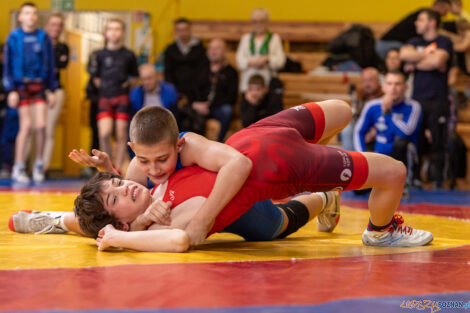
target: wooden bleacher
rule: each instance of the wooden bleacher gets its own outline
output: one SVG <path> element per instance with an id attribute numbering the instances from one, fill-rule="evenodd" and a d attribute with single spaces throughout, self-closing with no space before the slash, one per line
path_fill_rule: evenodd
<path id="1" fill-rule="evenodd" d="M 284 104 L 286 108 L 310 101 L 318 101 L 335 98 L 350 101 L 349 90 L 351 84 L 355 84 L 360 92 L 360 77 L 356 74 L 328 73 L 324 74 L 316 73 L 307 73 L 318 67 L 327 57 L 326 47 L 330 41 L 353 24 L 352 22 L 292 22 L 272 21 L 269 27 L 271 31 L 279 34 L 283 41 L 286 53 L 290 58 L 301 63 L 305 73 L 296 74 L 286 73 L 279 74 L 279 78 L 283 81 L 285 93 L 284 98 Z M 252 26 L 249 21 L 224 21 L 192 20 L 192 28 L 194 35 L 206 42 L 214 38 L 222 38 L 228 42 L 231 49 L 227 56 L 229 63 L 236 67 L 235 50 L 238 42 L 242 35 L 251 31 Z M 467 109 L 460 110 L 457 131 L 462 137 L 469 149 L 468 156 L 467 176 L 465 180 L 458 181 L 458 188 L 470 189 L 470 101 Z M 392 25 L 387 22 L 367 22 L 362 24 L 370 27 L 377 39 Z M 470 85 L 470 76 L 459 75 L 457 82 L 458 89 L 462 90 Z M 235 131 L 241 128 L 240 120 L 235 120 L 231 130 Z"/>
<path id="2" fill-rule="evenodd" d="M 341 32 L 349 28 L 354 22 L 299 22 L 271 21 L 268 28 L 273 32 L 279 34 L 282 39 L 289 44 L 294 43 L 328 43 Z M 238 42 L 243 34 L 248 33 L 252 31 L 252 25 L 250 21 L 225 21 L 203 20 L 192 20 L 192 30 L 194 35 L 204 41 L 210 40 L 214 38 L 221 38 L 229 42 Z M 391 23 L 387 22 L 366 22 L 361 24 L 370 27 L 376 37 L 380 37 L 390 27 Z"/>

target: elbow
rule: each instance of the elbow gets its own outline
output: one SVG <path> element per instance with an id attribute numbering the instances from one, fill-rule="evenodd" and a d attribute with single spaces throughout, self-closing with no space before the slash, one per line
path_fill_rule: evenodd
<path id="1" fill-rule="evenodd" d="M 183 230 L 177 229 L 173 229 L 174 233 L 171 239 L 172 247 L 172 252 L 181 253 L 185 252 L 189 249 L 190 245 L 190 240 L 188 234 Z"/>
<path id="2" fill-rule="evenodd" d="M 244 176 L 248 177 L 251 172 L 253 165 L 252 160 L 245 156 L 246 155 L 241 155 L 243 156 L 240 156 L 237 163 L 239 164 L 241 171 L 245 174 Z"/>

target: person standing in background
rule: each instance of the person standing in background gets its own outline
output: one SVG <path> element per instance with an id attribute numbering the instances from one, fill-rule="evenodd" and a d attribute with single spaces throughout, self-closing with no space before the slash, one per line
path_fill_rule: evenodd
<path id="1" fill-rule="evenodd" d="M 126 157 L 130 104 L 129 99 L 129 89 L 135 84 L 138 74 L 136 59 L 134 53 L 124 46 L 125 25 L 123 21 L 118 19 L 113 18 L 108 21 L 105 30 L 105 48 L 96 52 L 96 58 L 91 59 L 92 62 L 90 68 L 93 83 L 99 90 L 99 98 L 97 119 L 100 147 L 100 149 L 112 156 L 111 138 L 115 129 L 116 145 L 116 153 L 115 164 L 117 168 L 121 169 Z"/>
<path id="2" fill-rule="evenodd" d="M 55 97 L 55 105 L 48 108 L 46 122 L 46 134 L 43 159 L 44 164 L 44 168 L 46 171 L 49 167 L 53 151 L 55 139 L 55 133 L 57 122 L 63 107 L 65 96 L 63 89 L 60 82 L 60 70 L 64 69 L 67 65 L 69 60 L 69 49 L 67 45 L 59 40 L 64 28 L 64 19 L 61 13 L 55 12 L 50 15 L 46 24 L 45 29 L 51 40 L 54 49 L 55 67 L 55 71 L 56 79 L 60 87 L 54 91 Z"/>
<path id="3" fill-rule="evenodd" d="M 20 7 L 18 17 L 21 27 L 11 32 L 5 46 L 5 64 L 3 74 L 4 89 L 9 93 L 7 101 L 10 108 L 18 108 L 19 118 L 19 131 L 16 138 L 15 157 L 15 164 L 12 171 L 12 179 L 16 182 L 28 184 L 30 180 L 26 173 L 25 162 L 27 147 L 27 140 L 34 125 L 36 133 L 36 157 L 33 170 L 33 179 L 38 182 L 44 180 L 44 174 L 43 157 L 45 134 L 47 110 L 47 104 L 52 107 L 55 103 L 55 96 L 54 91 L 58 88 L 58 84 L 55 73 L 54 51 L 50 38 L 44 30 L 38 29 L 37 24 L 39 18 L 37 7 L 32 3 L 27 2 Z"/>

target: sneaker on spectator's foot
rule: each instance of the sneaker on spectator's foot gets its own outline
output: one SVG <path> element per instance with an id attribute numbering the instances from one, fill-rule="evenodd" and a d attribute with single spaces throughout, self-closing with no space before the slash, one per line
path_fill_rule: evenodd
<path id="1" fill-rule="evenodd" d="M 433 240 L 433 234 L 427 231 L 414 229 L 412 227 L 404 225 L 404 220 L 402 216 L 396 213 L 390 226 L 380 231 L 368 230 L 367 228 L 362 235 L 362 240 L 365 245 L 372 246 L 397 247 L 405 247 L 422 246 L 427 244 Z"/>
<path id="2" fill-rule="evenodd" d="M 40 182 L 44 181 L 45 177 L 43 168 L 43 164 L 42 161 L 36 161 L 34 165 L 33 172 L 33 180 L 36 182 Z"/>
<path id="3" fill-rule="evenodd" d="M 22 166 L 14 165 L 12 170 L 11 179 L 15 182 L 20 183 L 27 184 L 30 182 L 30 178 L 27 175 L 24 167 Z"/>
<path id="4" fill-rule="evenodd" d="M 24 211 L 19 211 L 12 215 L 9 220 L 9 226 L 10 230 L 15 232 L 22 233 L 34 233 L 39 234 L 43 233 L 52 234 L 59 234 L 67 232 L 60 225 L 60 219 L 65 212 L 37 211 L 32 211 L 26 210 Z"/>
<path id="5" fill-rule="evenodd" d="M 337 225 L 339 221 L 340 217 L 340 191 L 330 191 L 325 193 L 327 201 L 324 209 L 321 211 L 317 217 L 317 230 L 320 232 L 332 232 Z"/>

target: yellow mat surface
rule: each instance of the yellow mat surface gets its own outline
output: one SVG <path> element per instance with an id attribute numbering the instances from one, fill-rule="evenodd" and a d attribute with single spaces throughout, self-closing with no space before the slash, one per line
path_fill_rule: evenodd
<path id="1" fill-rule="evenodd" d="M 73 268 L 130 264 L 144 264 L 200 262 L 255 261 L 281 260 L 303 258 L 326 258 L 423 251 L 455 247 L 470 244 L 470 222 L 448 218 L 414 214 L 403 214 L 408 225 L 434 233 L 434 240 L 429 246 L 414 248 L 379 248 L 362 246 L 361 235 L 368 221 L 368 211 L 342 206 L 340 223 L 333 233 L 316 233 L 316 220 L 312 221 L 295 234 L 286 239 L 270 242 L 245 242 L 235 235 L 225 234 L 215 234 L 196 250 L 181 254 L 161 253 L 148 253 L 118 250 L 99 252 L 93 239 L 72 235 L 17 234 L 8 230 L 8 218 L 18 210 L 36 210 L 71 211 L 75 195 L 70 193 L 53 193 L 1 192 L 0 200 L 0 269 L 55 268 Z"/>

